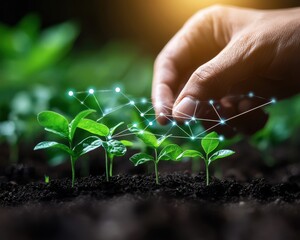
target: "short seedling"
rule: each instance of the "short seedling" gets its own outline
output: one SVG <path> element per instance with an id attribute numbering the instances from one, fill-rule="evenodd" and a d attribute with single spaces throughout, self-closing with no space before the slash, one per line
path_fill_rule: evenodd
<path id="1" fill-rule="evenodd" d="M 44 182 L 47 184 L 49 184 L 50 180 L 50 177 L 47 175 L 45 175 L 44 178 Z"/>
<path id="2" fill-rule="evenodd" d="M 59 149 L 67 153 L 70 157 L 72 173 L 72 187 L 74 187 L 75 177 L 75 164 L 78 158 L 83 155 L 101 146 L 103 142 L 98 137 L 92 136 L 86 138 L 74 146 L 73 141 L 74 135 L 80 121 L 88 115 L 96 111 L 94 110 L 86 110 L 81 112 L 69 123 L 67 119 L 62 115 L 52 111 L 44 111 L 38 114 L 38 121 L 40 125 L 44 127 L 46 131 L 56 134 L 65 139 L 68 143 L 68 145 L 60 143 L 53 141 L 47 141 L 41 142 L 35 146 L 34 150 L 44 149 L 49 148 L 54 148 Z"/>
<path id="3" fill-rule="evenodd" d="M 154 166 L 156 180 L 156 184 L 159 184 L 158 165 L 159 161 L 170 161 L 168 160 L 176 161 L 180 161 L 179 155 L 183 152 L 182 150 L 178 145 L 174 144 L 170 144 L 164 147 L 158 154 L 158 150 L 161 145 L 170 135 L 168 136 L 164 136 L 159 139 L 157 139 L 155 135 L 148 131 L 146 131 L 139 129 L 135 127 L 129 126 L 129 130 L 134 133 L 137 137 L 141 139 L 147 147 L 152 148 L 154 151 L 154 157 L 151 155 L 144 153 L 138 153 L 134 155 L 130 158 L 130 161 L 136 166 L 143 164 L 147 162 L 153 162 Z"/>
<path id="4" fill-rule="evenodd" d="M 124 140 L 119 141 L 114 139 L 112 139 L 112 137 L 116 129 L 124 123 L 122 122 L 111 128 L 109 128 L 105 125 L 93 120 L 89 119 L 82 119 L 79 124 L 78 127 L 87 131 L 93 134 L 97 135 L 101 137 L 105 137 L 105 141 L 102 141 L 102 145 L 105 151 L 105 160 L 106 176 L 106 180 L 109 181 L 109 178 L 113 176 L 113 160 L 115 156 L 124 156 L 127 150 L 125 147 L 133 145 L 130 141 Z"/>
<path id="5" fill-rule="evenodd" d="M 234 151 L 225 149 L 216 151 L 214 153 L 214 151 L 218 146 L 220 142 L 220 138 L 216 132 L 212 132 L 208 134 L 201 140 L 201 145 L 203 149 L 203 153 L 195 150 L 189 150 L 183 151 L 181 155 L 177 157 L 180 159 L 186 157 L 199 157 L 203 159 L 205 164 L 206 176 L 206 185 L 210 184 L 209 183 L 209 167 L 211 163 L 219 159 L 227 157 L 235 153 Z"/>

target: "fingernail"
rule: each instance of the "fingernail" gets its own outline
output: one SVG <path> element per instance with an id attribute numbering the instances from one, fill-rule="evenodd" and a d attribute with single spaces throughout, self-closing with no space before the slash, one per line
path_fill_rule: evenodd
<path id="1" fill-rule="evenodd" d="M 190 97 L 184 97 L 174 109 L 173 114 L 175 118 L 177 117 L 184 118 L 188 118 L 194 116 L 195 110 L 197 105 L 197 101 Z"/>

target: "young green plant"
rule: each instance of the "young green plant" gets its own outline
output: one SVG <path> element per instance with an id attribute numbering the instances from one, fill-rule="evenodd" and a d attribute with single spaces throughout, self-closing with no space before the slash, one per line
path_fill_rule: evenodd
<path id="1" fill-rule="evenodd" d="M 60 143 L 53 141 L 45 141 L 38 143 L 33 150 L 37 150 L 51 148 L 59 149 L 67 153 L 70 157 L 71 166 L 72 172 L 72 187 L 74 187 L 75 177 L 75 164 L 78 158 L 83 155 L 101 146 L 103 142 L 98 137 L 94 136 L 90 136 L 84 139 L 80 142 L 78 144 L 74 145 L 73 141 L 75 132 L 78 127 L 79 122 L 84 118 L 96 110 L 85 110 L 76 115 L 76 117 L 70 122 L 62 115 L 58 113 L 51 111 L 44 111 L 38 114 L 37 118 L 40 125 L 43 126 L 46 131 L 53 133 L 61 137 L 66 140 L 67 144 Z"/>
<path id="2" fill-rule="evenodd" d="M 148 131 L 142 130 L 135 127 L 129 126 L 129 130 L 135 134 L 138 138 L 142 140 L 147 147 L 152 148 L 154 152 L 154 156 L 150 155 L 146 153 L 138 153 L 133 155 L 130 159 L 131 162 L 136 166 L 149 162 L 152 162 L 154 165 L 155 176 L 156 180 L 156 184 L 159 184 L 158 163 L 161 161 L 180 161 L 179 155 L 183 152 L 182 150 L 178 145 L 174 144 L 169 144 L 166 146 L 158 153 L 158 150 L 162 144 L 170 135 L 166 136 L 162 136 L 161 138 L 157 139 L 157 137 L 152 133 Z"/>
<path id="3" fill-rule="evenodd" d="M 209 167 L 211 163 L 219 159 L 227 157 L 235 153 L 234 151 L 226 149 L 215 151 L 217 147 L 218 147 L 220 142 L 220 138 L 216 132 L 212 132 L 203 137 L 201 141 L 201 145 L 203 150 L 203 152 L 198 151 L 194 150 L 187 150 L 182 152 L 178 157 L 178 159 L 181 159 L 185 157 L 199 157 L 204 160 L 205 165 L 206 177 L 206 185 L 208 185 L 210 176 L 209 175 Z"/>
<path id="4" fill-rule="evenodd" d="M 86 118 L 82 119 L 81 120 L 78 126 L 78 127 L 98 136 L 106 138 L 105 139 L 105 141 L 102 141 L 102 145 L 105 151 L 105 162 L 106 176 L 106 180 L 109 181 L 109 178 L 113 176 L 113 163 L 114 157 L 119 156 L 124 156 L 127 150 L 126 147 L 130 146 L 133 144 L 129 141 L 125 140 L 118 140 L 112 139 L 112 137 L 116 129 L 124 123 L 122 122 L 111 128 L 109 128 L 105 125 L 96 121 L 89 119 L 84 119 Z"/>

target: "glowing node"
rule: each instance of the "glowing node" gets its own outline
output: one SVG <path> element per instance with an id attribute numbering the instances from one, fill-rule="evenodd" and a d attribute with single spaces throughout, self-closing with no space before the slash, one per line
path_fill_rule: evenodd
<path id="1" fill-rule="evenodd" d="M 272 102 L 273 104 L 277 102 L 278 101 L 274 98 L 272 98 L 271 100 L 271 104 Z"/>
<path id="2" fill-rule="evenodd" d="M 152 126 L 153 124 L 153 122 L 149 122 L 149 125 Z"/>
<path id="3" fill-rule="evenodd" d="M 143 113 L 141 113 L 140 116 L 143 117 L 146 115 Z"/>
<path id="4" fill-rule="evenodd" d="M 219 136 L 219 141 L 224 141 L 224 136 L 220 135 L 222 136 Z"/>
<path id="5" fill-rule="evenodd" d="M 185 125 L 189 125 L 189 122 L 187 121 L 185 121 Z"/>
<path id="6" fill-rule="evenodd" d="M 213 100 L 209 100 L 209 104 L 212 105 L 214 104 L 214 101 Z"/>
<path id="7" fill-rule="evenodd" d="M 133 101 L 128 102 L 132 105 L 134 105 L 136 103 Z"/>
<path id="8" fill-rule="evenodd" d="M 137 127 L 137 126 L 136 122 L 134 125 L 133 123 L 133 127 Z"/>
<path id="9" fill-rule="evenodd" d="M 109 141 L 111 139 L 113 138 L 110 136 L 108 136 Z"/>
<path id="10" fill-rule="evenodd" d="M 84 102 L 83 101 L 80 102 L 83 106 Z"/>
<path id="11" fill-rule="evenodd" d="M 74 94 L 74 92 L 73 91 L 69 91 L 68 94 L 69 96 L 73 96 Z"/>
<path id="12" fill-rule="evenodd" d="M 176 121 L 173 121 L 172 124 L 173 126 L 177 125 Z"/>
<path id="13" fill-rule="evenodd" d="M 195 140 L 195 136 L 191 136 L 191 140 Z"/>
<path id="14" fill-rule="evenodd" d="M 145 104 L 146 102 L 147 104 L 147 99 L 143 98 L 141 99 L 141 103 Z"/>
<path id="15" fill-rule="evenodd" d="M 144 131 L 142 130 L 138 133 L 143 134 L 144 134 Z"/>
<path id="16" fill-rule="evenodd" d="M 194 121 L 197 119 L 194 117 L 192 117 L 191 120 Z"/>
<path id="17" fill-rule="evenodd" d="M 115 90 L 115 92 L 119 93 L 121 90 L 119 87 L 116 87 Z"/>
<path id="18" fill-rule="evenodd" d="M 225 120 L 223 119 L 221 119 L 220 122 L 221 125 L 224 125 L 225 124 Z"/>
<path id="19" fill-rule="evenodd" d="M 164 116 L 164 113 L 160 112 L 159 115 L 160 116 Z"/>
<path id="20" fill-rule="evenodd" d="M 249 92 L 248 95 L 248 97 L 252 98 L 254 95 L 254 93 L 253 92 Z"/>
<path id="21" fill-rule="evenodd" d="M 94 94 L 94 89 L 89 89 L 89 94 Z"/>

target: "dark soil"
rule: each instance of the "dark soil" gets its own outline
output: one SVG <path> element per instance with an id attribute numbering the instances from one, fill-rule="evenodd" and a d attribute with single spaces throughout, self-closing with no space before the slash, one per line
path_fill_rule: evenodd
<path id="1" fill-rule="evenodd" d="M 217 179 L 213 179 L 210 185 L 206 187 L 204 175 L 191 175 L 184 172 L 160 176 L 160 185 L 156 185 L 153 175 L 121 175 L 113 177 L 110 182 L 106 182 L 104 176 L 82 178 L 77 181 L 72 190 L 70 179 L 54 180 L 47 184 L 40 182 L 21 184 L 3 179 L 0 185 L 0 239 L 9 240 L 61 239 L 68 240 L 90 239 L 95 240 L 106 239 L 110 240 L 128 239 L 132 240 L 147 239 L 183 239 L 187 240 L 206 239 L 299 239 L 300 233 L 300 185 L 295 177 L 281 183 L 271 184 L 263 179 L 256 179 L 248 183 L 231 180 L 221 181 Z"/>

